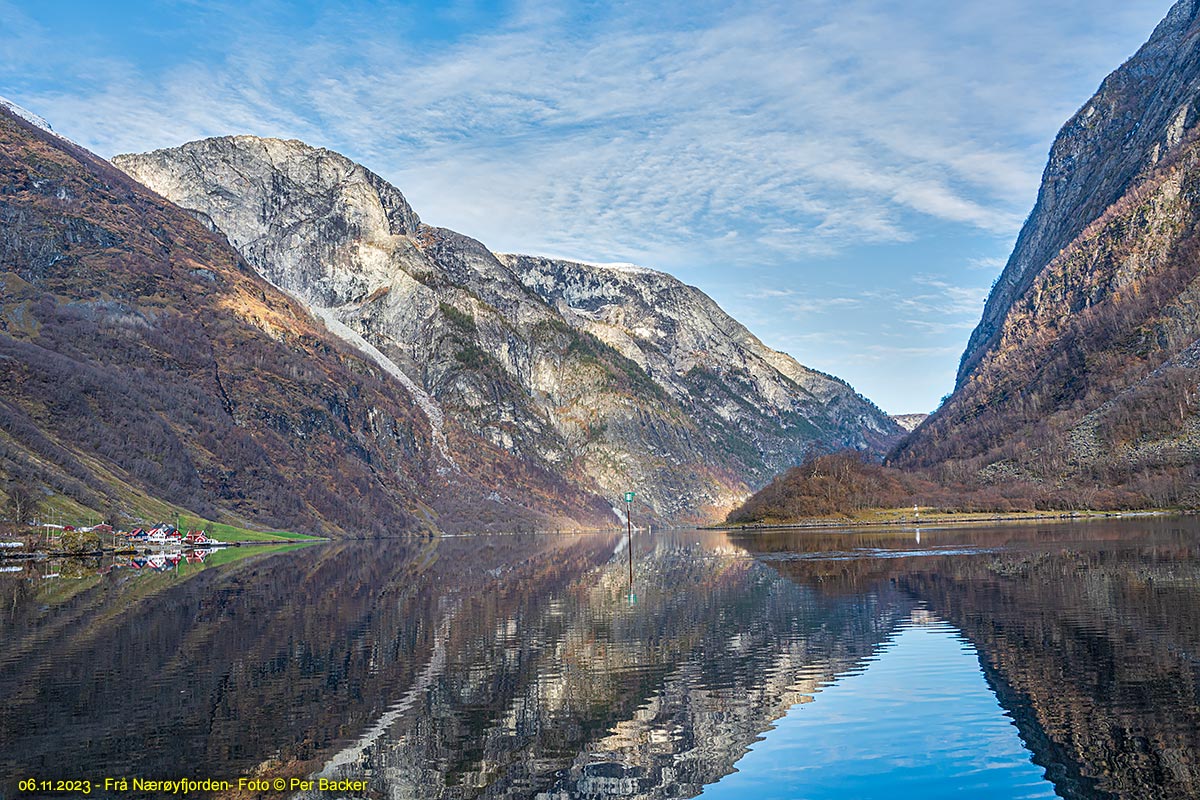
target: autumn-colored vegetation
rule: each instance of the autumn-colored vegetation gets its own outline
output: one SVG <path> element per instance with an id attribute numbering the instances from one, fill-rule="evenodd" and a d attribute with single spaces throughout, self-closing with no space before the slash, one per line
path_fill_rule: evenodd
<path id="1" fill-rule="evenodd" d="M 484 524 L 500 510 L 488 496 L 502 486 L 524 493 L 519 507 L 508 506 L 507 522 L 530 526 L 567 517 L 598 519 L 608 511 L 555 475 L 511 456 L 461 429 L 446 431 L 459 470 L 444 473 L 428 420 L 402 386 L 363 356 L 331 335 L 300 306 L 249 269 L 225 239 L 94 155 L 0 111 L 0 345 L 0 478 L 48 492 L 75 510 L 101 514 L 139 499 L 213 518 L 305 532 L 382 533 Z"/>
<path id="2" fill-rule="evenodd" d="M 932 471 L 903 470 L 875 462 L 854 451 L 841 452 L 816 456 L 778 476 L 727 517 L 729 524 L 767 524 L 786 523 L 809 519 L 831 519 L 860 516 L 864 511 L 918 506 L 926 512 L 992 512 L 1003 513 L 1050 510 L 1137 508 L 1145 504 L 1141 495 L 1127 490 L 1092 490 L 1084 493 L 1072 486 L 1049 486 L 1026 480 L 1006 480 L 993 483 L 940 481 Z"/>
<path id="3" fill-rule="evenodd" d="M 1011 308 L 977 364 L 943 406 L 889 457 L 890 466 L 927 472 L 942 484 L 984 484 L 1019 478 L 1065 498 L 1069 507 L 1094 507 L 1099 504 L 1191 507 L 1200 504 L 1200 370 L 1200 143 L 1193 136 L 1083 230 L 1037 277 Z"/>

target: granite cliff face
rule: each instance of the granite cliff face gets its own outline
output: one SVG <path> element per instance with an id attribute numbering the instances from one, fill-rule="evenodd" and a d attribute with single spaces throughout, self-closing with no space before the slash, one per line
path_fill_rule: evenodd
<path id="1" fill-rule="evenodd" d="M 342 342 L 300 304 L 255 273 L 223 237 L 87 151 L 6 109 L 0 109 L 0 302 L 0 477 L 53 491 L 74 514 L 121 512 L 165 515 L 180 508 L 212 517 L 315 532 L 352 533 L 478 528 L 500 519 L 510 528 L 613 521 L 610 510 L 596 497 L 580 491 L 556 475 L 438 416 L 422 393 L 375 355 Z"/>
<path id="2" fill-rule="evenodd" d="M 661 272 L 632 265 L 599 265 L 522 255 L 498 255 L 501 262 L 510 267 L 523 283 L 550 304 L 573 329 L 593 335 L 636 364 L 713 437 L 743 439 L 760 452 L 764 467 L 793 463 L 813 440 L 861 450 L 878 450 L 896 437 L 897 430 L 890 419 L 841 380 L 803 366 L 787 354 L 768 348 L 701 291 Z"/>
<path id="3" fill-rule="evenodd" d="M 1200 141 L 1196 125 L 1200 92 L 1200 2 L 1185 0 L 1176 4 L 1142 50 L 1105 80 L 1096 96 L 1065 126 L 1054 144 L 1038 201 L 966 351 L 955 392 L 890 458 L 900 466 L 937 467 L 947 479 L 1016 480 L 1075 487 L 1075 501 L 1087 505 L 1196 504 L 1200 447 L 1200 371 Z"/>
<path id="4" fill-rule="evenodd" d="M 240 136 L 205 140 L 147 154 L 118 156 L 113 163 L 223 233 L 261 275 L 300 299 L 344 338 L 380 353 L 435 416 L 477 431 L 491 444 L 565 477 L 584 490 L 615 498 L 631 486 L 639 490 L 639 513 L 677 520 L 711 519 L 810 448 L 881 448 L 900 432 L 887 416 L 836 379 L 806 369 L 784 354 L 769 350 L 700 292 L 662 273 L 638 268 L 614 269 L 522 256 L 497 255 L 467 236 L 423 224 L 398 191 L 373 173 L 337 154 L 296 142 Z"/>
<path id="5" fill-rule="evenodd" d="M 1196 97 L 1200 90 L 1200 47 L 1196 35 L 1197 0 L 1179 0 L 1135 55 L 1105 79 L 1096 94 L 1064 125 L 1053 144 L 1035 205 L 1019 236 L 1015 249 L 986 303 L 984 313 L 962 357 L 957 383 L 960 388 L 987 352 L 992 351 L 1009 310 L 1028 291 L 1036 277 L 1098 217 L 1136 185 L 1144 175 L 1177 149 L 1197 121 Z"/>

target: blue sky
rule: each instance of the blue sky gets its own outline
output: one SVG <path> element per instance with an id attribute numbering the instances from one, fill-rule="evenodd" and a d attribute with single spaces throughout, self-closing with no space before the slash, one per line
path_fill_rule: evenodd
<path id="1" fill-rule="evenodd" d="M 1171 5 L 1164 0 L 1024 0 L 830 1 L 729 3 L 510 3 L 74 2 L 0 2 L 0 94 L 48 119 L 55 129 L 104 156 L 168 146 L 207 136 L 241 133 L 297 138 L 347 154 L 396 184 L 425 221 L 475 236 L 494 250 L 638 263 L 663 269 L 704 290 L 766 342 L 808 365 L 838 375 L 891 413 L 931 410 L 951 388 L 958 357 L 1029 210 L 1053 135 L 1107 74 L 1137 49 Z"/>

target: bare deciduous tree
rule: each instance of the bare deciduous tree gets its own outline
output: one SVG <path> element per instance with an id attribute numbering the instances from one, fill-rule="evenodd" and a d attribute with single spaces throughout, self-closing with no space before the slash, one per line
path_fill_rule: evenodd
<path id="1" fill-rule="evenodd" d="M 37 493 L 28 486 L 22 483 L 11 481 L 4 487 L 7 498 L 4 508 L 8 519 L 16 525 L 23 525 L 34 520 L 41 506 L 41 500 Z"/>

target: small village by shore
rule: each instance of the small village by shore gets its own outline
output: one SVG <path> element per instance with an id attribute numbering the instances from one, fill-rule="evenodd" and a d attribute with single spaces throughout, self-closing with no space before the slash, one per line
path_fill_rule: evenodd
<path id="1" fill-rule="evenodd" d="M 17 541 L 0 541 L 0 558 L 8 560 L 114 555 L 123 556 L 160 556 L 171 551 L 177 551 L 182 559 L 187 551 L 210 550 L 228 546 L 240 546 L 242 542 L 227 542 L 218 540 L 202 529 L 191 529 L 184 532 L 177 524 L 163 522 L 150 527 L 135 527 L 129 530 L 119 530 L 106 523 L 86 526 L 42 522 L 30 525 L 28 532 Z"/>
<path id="2" fill-rule="evenodd" d="M 176 572 L 239 560 L 256 552 L 325 541 L 319 537 L 284 531 L 263 532 L 178 514 L 174 523 L 162 522 L 152 525 L 129 523 L 119 528 L 107 523 L 72 525 L 60 519 L 54 522 L 43 520 L 18 526 L 8 525 L 0 530 L 0 573 L 32 579 L 81 579 L 118 573 L 135 574 Z"/>

